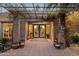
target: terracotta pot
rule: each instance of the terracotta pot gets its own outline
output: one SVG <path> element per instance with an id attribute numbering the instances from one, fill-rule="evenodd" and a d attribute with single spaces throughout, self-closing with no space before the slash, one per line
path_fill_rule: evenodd
<path id="1" fill-rule="evenodd" d="M 21 42 L 20 44 L 20 48 L 24 48 L 25 42 Z"/>
<path id="2" fill-rule="evenodd" d="M 12 49 L 16 49 L 19 48 L 19 43 L 15 43 L 17 44 L 12 44 L 11 48 L 12 46 Z"/>
<path id="3" fill-rule="evenodd" d="M 60 47 L 60 45 L 59 44 L 55 44 L 55 48 L 59 49 Z"/>

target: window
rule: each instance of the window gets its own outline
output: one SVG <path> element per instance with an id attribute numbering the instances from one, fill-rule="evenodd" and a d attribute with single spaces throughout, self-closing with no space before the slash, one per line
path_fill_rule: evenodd
<path id="1" fill-rule="evenodd" d="M 14 24 L 10 23 L 4 23 L 2 24 L 3 28 L 2 32 L 3 34 L 3 38 L 10 38 L 11 40 L 12 36 L 12 25 Z"/>

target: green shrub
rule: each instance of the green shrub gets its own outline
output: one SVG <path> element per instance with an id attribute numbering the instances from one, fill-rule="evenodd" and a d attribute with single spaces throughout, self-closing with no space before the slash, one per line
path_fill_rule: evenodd
<path id="1" fill-rule="evenodd" d="M 3 48 L 3 41 L 1 37 L 0 40 L 0 49 Z"/>
<path id="2" fill-rule="evenodd" d="M 70 39 L 75 43 L 78 43 L 79 41 L 79 33 L 75 32 L 77 33 L 74 33 L 70 35 Z"/>

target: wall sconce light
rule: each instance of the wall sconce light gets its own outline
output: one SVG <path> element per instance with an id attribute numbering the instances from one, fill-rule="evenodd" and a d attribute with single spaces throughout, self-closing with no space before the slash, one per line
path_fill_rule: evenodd
<path id="1" fill-rule="evenodd" d="M 5 31 L 9 31 L 9 27 L 6 27 Z"/>

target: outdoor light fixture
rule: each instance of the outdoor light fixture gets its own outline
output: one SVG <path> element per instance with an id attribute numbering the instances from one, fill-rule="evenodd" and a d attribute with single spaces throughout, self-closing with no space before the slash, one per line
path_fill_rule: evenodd
<path id="1" fill-rule="evenodd" d="M 9 31 L 9 27 L 6 27 L 5 31 Z"/>
<path id="2" fill-rule="evenodd" d="M 78 14 L 78 11 L 73 12 L 76 14 Z"/>
<path id="3" fill-rule="evenodd" d="M 34 26 L 34 28 L 37 28 L 37 26 Z"/>
<path id="4" fill-rule="evenodd" d="M 43 29 L 46 27 L 42 26 Z"/>
<path id="5" fill-rule="evenodd" d="M 74 13 L 72 12 L 71 10 L 70 14 Z"/>

